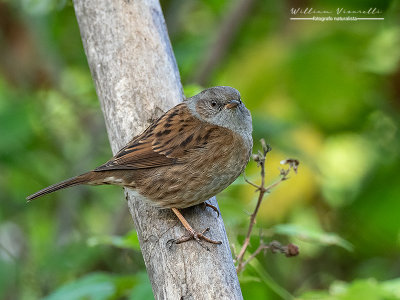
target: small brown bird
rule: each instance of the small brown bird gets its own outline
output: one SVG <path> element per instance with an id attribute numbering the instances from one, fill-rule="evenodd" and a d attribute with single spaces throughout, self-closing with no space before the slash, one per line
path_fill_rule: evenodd
<path id="1" fill-rule="evenodd" d="M 94 185 L 109 184 L 117 185 L 133 189 L 146 198 L 151 205 L 162 208 L 171 208 L 188 231 L 191 237 L 198 241 L 202 239 L 212 243 L 221 243 L 208 238 L 193 229 L 177 209 L 193 206 L 204 202 L 230 185 L 243 171 L 249 160 L 252 148 L 252 122 L 250 113 L 241 100 L 239 92 L 235 88 L 224 86 L 220 86 L 207 89 L 172 108 L 151 125 L 141 134 L 135 137 L 111 159 L 104 164 L 91 171 L 50 186 L 27 197 L 27 201 L 58 190 L 80 184 Z"/>

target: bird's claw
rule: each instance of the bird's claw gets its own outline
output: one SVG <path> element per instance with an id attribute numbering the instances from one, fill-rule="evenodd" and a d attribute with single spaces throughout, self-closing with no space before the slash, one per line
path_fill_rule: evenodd
<path id="1" fill-rule="evenodd" d="M 214 210 L 217 214 L 217 217 L 221 216 L 220 215 L 220 213 L 217 207 L 206 202 L 204 202 L 203 205 L 204 205 L 204 209 L 207 207 L 209 207 Z"/>
<path id="2" fill-rule="evenodd" d="M 205 249 L 210 252 L 210 249 L 200 241 L 203 240 L 212 244 L 222 244 L 222 242 L 213 240 L 203 235 L 211 229 L 208 227 L 202 231 L 202 232 L 198 232 L 194 231 L 177 239 L 171 239 L 167 241 L 167 245 L 170 249 L 171 248 L 173 244 L 180 244 L 188 241 L 193 239 L 198 243 Z"/>

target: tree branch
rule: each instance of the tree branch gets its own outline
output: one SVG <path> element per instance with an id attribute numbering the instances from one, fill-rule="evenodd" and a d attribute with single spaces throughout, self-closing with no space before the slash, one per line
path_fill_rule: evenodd
<path id="1" fill-rule="evenodd" d="M 74 6 L 86 54 L 103 112 L 112 149 L 114 154 L 134 137 L 145 129 L 149 124 L 148 120 L 154 119 L 183 99 L 179 74 L 166 29 L 164 19 L 158 1 L 144 0 L 126 1 L 92 0 L 74 0 Z M 210 251 L 205 251 L 199 244 L 190 241 L 170 248 L 166 245 L 168 240 L 182 236 L 187 233 L 170 210 L 162 210 L 151 207 L 133 191 L 126 189 L 125 194 L 138 236 L 147 270 L 152 286 L 155 299 L 243 299 L 233 262 L 222 218 L 216 217 L 215 212 L 197 207 L 182 210 L 185 217 L 197 231 L 210 226 L 209 236 L 214 239 L 223 241 L 223 245 L 210 245 Z M 217 207 L 217 203 L 214 197 L 210 202 Z"/>

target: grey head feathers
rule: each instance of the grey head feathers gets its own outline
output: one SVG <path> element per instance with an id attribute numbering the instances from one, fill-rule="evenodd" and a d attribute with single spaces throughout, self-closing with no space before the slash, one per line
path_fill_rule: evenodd
<path id="1" fill-rule="evenodd" d="M 252 121 L 250 113 L 241 100 L 240 93 L 234 88 L 227 86 L 217 86 L 205 90 L 187 100 L 187 104 L 192 113 L 201 120 L 209 123 L 227 128 L 239 134 L 243 137 L 251 137 L 252 129 Z"/>

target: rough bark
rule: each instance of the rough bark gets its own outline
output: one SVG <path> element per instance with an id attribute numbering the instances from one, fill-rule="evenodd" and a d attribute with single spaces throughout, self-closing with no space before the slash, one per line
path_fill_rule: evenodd
<path id="1" fill-rule="evenodd" d="M 114 153 L 147 127 L 150 122 L 183 99 L 179 73 L 170 43 L 161 9 L 158 1 L 137 0 L 133 1 L 85 0 L 75 0 L 74 5 L 87 58 L 104 115 L 110 141 Z M 217 216 L 213 210 L 196 207 L 183 210 L 183 214 L 196 230 L 201 230 L 207 227 L 211 228 L 209 236 L 214 239 L 223 241 L 222 245 L 209 245 L 210 251 L 207 251 L 195 242 L 191 241 L 180 245 L 167 246 L 167 241 L 185 234 L 185 230 L 170 210 L 159 210 L 148 205 L 132 191 L 126 189 L 125 193 L 139 239 L 142 252 L 154 293 L 155 299 L 242 299 L 241 291 L 232 258 L 222 218 Z M 216 200 L 212 198 L 211 203 L 217 205 Z"/>

